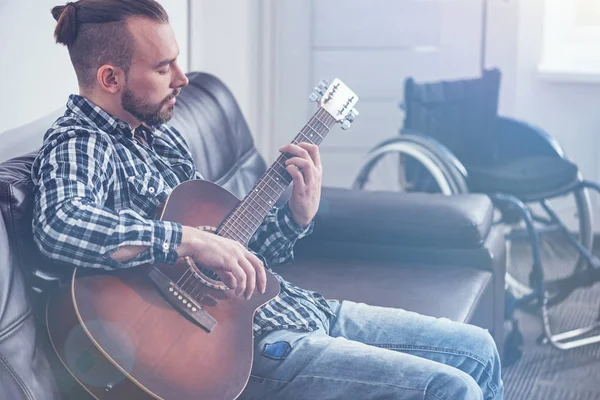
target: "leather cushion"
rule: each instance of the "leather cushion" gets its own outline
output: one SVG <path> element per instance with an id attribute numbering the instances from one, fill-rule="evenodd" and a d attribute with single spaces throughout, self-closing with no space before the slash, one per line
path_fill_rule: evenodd
<path id="1" fill-rule="evenodd" d="M 479 166 L 469 167 L 469 180 L 474 189 L 486 193 L 502 193 L 509 194 L 519 197 L 540 195 L 558 190 L 578 180 L 578 167 L 569 161 L 559 157 L 539 156 L 529 156 L 487 166 Z"/>
<path id="2" fill-rule="evenodd" d="M 14 268 L 16 256 L 8 242 L 7 228 L 0 217 L 0 396 L 4 399 L 45 399 L 50 400 L 59 399 L 57 388 L 46 354 L 37 347 L 40 341 L 36 327 L 33 311 L 27 295 L 28 289 L 20 269 Z"/>
<path id="3" fill-rule="evenodd" d="M 474 194 L 453 196 L 446 196 L 422 193 L 402 194 L 391 192 L 378 192 L 325 188 L 315 223 L 314 233 L 305 240 L 321 242 L 330 241 L 366 244 L 364 243 L 394 244 L 404 246 L 458 248 L 480 247 L 491 229 L 493 214 L 493 204 L 487 196 Z"/>
<path id="4" fill-rule="evenodd" d="M 477 269 L 456 267 L 450 268 L 446 265 L 405 264 L 396 262 L 372 262 L 344 260 L 296 260 L 274 270 L 295 285 L 320 292 L 328 299 L 348 300 L 381 306 L 401 308 L 436 317 L 446 317 L 454 321 L 467 322 L 471 320 L 484 293 L 492 283 L 493 276 L 491 272 Z"/>
<path id="5" fill-rule="evenodd" d="M 58 264 L 42 256 L 33 240 L 31 224 L 33 204 L 32 190 L 33 186 L 30 173 L 35 153 L 12 159 L 0 164 L 0 211 L 5 222 L 12 251 L 14 252 L 17 264 L 25 273 L 29 284 L 37 293 L 50 282 L 45 279 L 36 279 L 36 272 L 40 267 L 44 270 L 54 270 L 62 272 L 65 280 L 71 271 L 63 267 L 57 268 Z"/>

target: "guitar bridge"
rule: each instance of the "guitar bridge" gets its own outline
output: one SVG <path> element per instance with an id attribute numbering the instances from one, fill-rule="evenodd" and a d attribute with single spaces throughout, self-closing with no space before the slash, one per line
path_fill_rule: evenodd
<path id="1" fill-rule="evenodd" d="M 173 282 L 157 268 L 153 267 L 149 272 L 149 276 L 152 281 L 157 287 L 159 291 L 173 307 L 209 333 L 213 331 L 217 324 L 216 320 L 199 304 L 189 295 Z"/>

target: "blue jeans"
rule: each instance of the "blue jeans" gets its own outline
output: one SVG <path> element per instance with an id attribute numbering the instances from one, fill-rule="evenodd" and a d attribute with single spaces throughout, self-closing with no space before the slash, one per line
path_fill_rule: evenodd
<path id="1" fill-rule="evenodd" d="M 321 324 L 318 330 L 311 332 L 291 330 L 274 331 L 255 338 L 254 361 L 250 380 L 240 399 L 292 399 L 322 400 L 329 399 L 401 399 L 462 400 L 479 399 L 502 400 L 503 394 L 499 357 L 494 341 L 487 331 L 474 326 L 450 321 L 444 318 L 438 319 L 403 310 L 371 306 L 361 303 L 329 301 L 336 316 L 331 318 L 318 314 Z"/>

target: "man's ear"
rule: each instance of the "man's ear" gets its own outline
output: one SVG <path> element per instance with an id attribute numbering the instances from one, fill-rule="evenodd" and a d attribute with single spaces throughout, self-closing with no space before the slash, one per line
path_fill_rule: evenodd
<path id="1" fill-rule="evenodd" d="M 100 67 L 97 72 L 97 79 L 98 83 L 102 90 L 104 90 L 113 94 L 118 93 L 121 89 L 125 87 L 125 76 L 124 71 L 120 68 L 113 66 L 109 64 L 105 64 Z"/>

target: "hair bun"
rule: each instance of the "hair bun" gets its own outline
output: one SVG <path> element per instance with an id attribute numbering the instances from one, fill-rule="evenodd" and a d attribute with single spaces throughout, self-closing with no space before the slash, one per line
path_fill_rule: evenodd
<path id="1" fill-rule="evenodd" d="M 75 3 L 70 2 L 63 6 L 55 6 L 51 11 L 52 15 L 57 22 L 57 25 L 55 29 L 54 34 L 57 43 L 60 43 L 69 46 L 73 44 L 77 36 L 77 30 L 78 26 L 77 19 L 77 9 Z"/>

